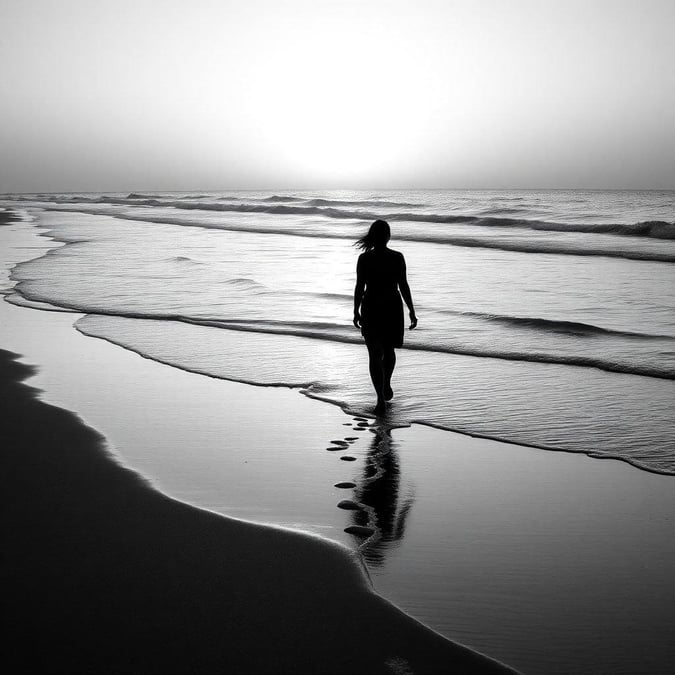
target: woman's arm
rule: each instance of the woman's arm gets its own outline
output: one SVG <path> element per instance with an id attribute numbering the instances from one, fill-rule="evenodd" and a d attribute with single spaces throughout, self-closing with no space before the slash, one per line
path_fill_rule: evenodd
<path id="1" fill-rule="evenodd" d="M 360 308 L 365 288 L 365 280 L 363 270 L 362 256 L 359 256 L 357 264 L 357 278 L 354 293 L 354 312 L 353 323 L 356 328 L 360 328 L 360 323 L 361 319 L 360 314 Z"/>
<path id="2" fill-rule="evenodd" d="M 415 312 L 411 293 L 407 278 L 407 273 L 405 260 L 403 256 L 400 257 L 402 258 L 401 265 L 401 274 L 399 282 L 399 286 L 402 297 L 408 308 L 411 323 L 410 325 L 410 329 L 414 329 L 417 325 L 417 318 Z"/>

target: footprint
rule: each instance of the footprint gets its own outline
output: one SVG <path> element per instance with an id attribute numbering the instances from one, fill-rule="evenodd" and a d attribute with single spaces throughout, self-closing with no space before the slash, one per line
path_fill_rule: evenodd
<path id="1" fill-rule="evenodd" d="M 331 440 L 330 443 L 344 447 L 347 447 L 348 445 L 349 444 L 345 441 L 347 440 Z"/>
<path id="2" fill-rule="evenodd" d="M 358 440 L 358 437 L 345 437 L 345 441 L 352 442 Z"/>
<path id="3" fill-rule="evenodd" d="M 360 422 L 357 425 L 358 428 L 365 428 L 370 426 L 368 422 L 364 421 Z"/>
<path id="4" fill-rule="evenodd" d="M 345 450 L 347 446 L 330 446 L 325 448 L 328 451 L 341 451 Z"/>
<path id="5" fill-rule="evenodd" d="M 342 456 L 339 458 L 343 461 L 356 461 L 356 458 L 352 456 L 350 456 L 344 455 L 346 456 Z"/>
<path id="6" fill-rule="evenodd" d="M 338 508 L 346 510 L 358 510 L 361 508 L 360 505 L 352 500 L 347 500 L 347 499 L 339 502 L 337 505 Z"/>
<path id="7" fill-rule="evenodd" d="M 348 489 L 356 487 L 355 483 L 347 481 L 343 481 L 345 482 L 338 482 L 333 486 L 339 488 L 344 489 Z"/>

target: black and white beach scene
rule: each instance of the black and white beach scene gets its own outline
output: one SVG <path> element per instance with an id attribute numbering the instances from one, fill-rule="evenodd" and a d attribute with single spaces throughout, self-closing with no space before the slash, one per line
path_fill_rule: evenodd
<path id="1" fill-rule="evenodd" d="M 529 675 L 664 674 L 675 670 L 675 7 L 671 0 L 511 1 L 198 0 L 193 2 L 0 0 L 0 454 L 4 673 L 374 674 L 521 673 Z"/>

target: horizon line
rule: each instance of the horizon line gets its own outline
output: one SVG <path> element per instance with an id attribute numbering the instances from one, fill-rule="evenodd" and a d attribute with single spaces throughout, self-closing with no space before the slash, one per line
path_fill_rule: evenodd
<path id="1" fill-rule="evenodd" d="M 72 189 L 47 191 L 43 190 L 19 191 L 4 192 L 0 193 L 0 198 L 16 195 L 61 194 L 116 194 L 124 192 L 184 192 L 188 193 L 197 192 L 269 192 L 276 191 L 280 192 L 341 191 L 380 191 L 389 192 L 404 191 L 441 191 L 474 192 L 488 191 L 497 192 L 501 191 L 544 192 L 562 191 L 591 192 L 637 192 L 641 191 L 658 192 L 668 192 L 675 191 L 675 187 L 622 187 L 618 188 L 600 187 L 453 187 L 359 187 L 269 187 L 249 187 L 206 188 L 184 189 L 133 188 L 94 190 L 89 189 L 83 190 Z"/>

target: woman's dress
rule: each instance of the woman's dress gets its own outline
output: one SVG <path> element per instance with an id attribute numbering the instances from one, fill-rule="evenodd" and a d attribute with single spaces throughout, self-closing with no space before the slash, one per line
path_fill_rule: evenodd
<path id="1" fill-rule="evenodd" d="M 404 329 L 403 307 L 398 285 L 404 279 L 405 264 L 403 254 L 386 248 L 382 250 L 372 250 L 362 254 L 358 259 L 357 272 L 365 282 L 365 289 L 361 304 L 361 332 L 367 342 L 379 343 L 385 347 L 401 347 L 403 343 Z"/>

